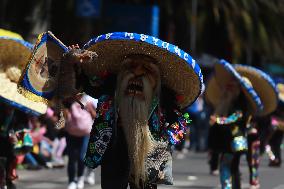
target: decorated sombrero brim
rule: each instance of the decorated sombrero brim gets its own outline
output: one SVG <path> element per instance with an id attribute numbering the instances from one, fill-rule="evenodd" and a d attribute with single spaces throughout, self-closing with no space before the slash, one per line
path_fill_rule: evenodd
<path id="1" fill-rule="evenodd" d="M 48 104 L 53 97 L 58 86 L 58 80 L 59 68 L 61 60 L 63 53 L 67 52 L 68 48 L 49 31 L 43 33 L 39 36 L 31 56 L 19 82 L 18 86 L 19 92 L 28 98 L 34 101 L 41 102 Z"/>
<path id="2" fill-rule="evenodd" d="M 266 115 L 272 112 L 277 108 L 278 100 L 278 94 L 275 82 L 274 81 L 270 76 L 261 70 L 253 67 L 245 65 L 235 64 L 234 67 L 239 74 L 244 77 L 248 78 L 251 82 L 254 89 L 260 97 L 264 107 L 260 114 L 261 115 Z"/>
<path id="3" fill-rule="evenodd" d="M 248 101 L 251 108 L 250 108 L 253 114 L 258 114 L 263 108 L 262 102 L 254 89 L 247 80 L 240 75 L 234 68 L 230 63 L 224 60 L 220 60 L 219 62 L 215 64 L 214 69 L 214 73 L 210 79 L 209 79 L 207 84 L 206 87 L 205 95 L 206 99 L 213 107 L 217 107 L 220 103 L 222 101 L 224 88 L 227 85 L 232 81 L 237 81 L 240 85 L 241 88 L 244 93 L 246 98 Z"/>
<path id="4" fill-rule="evenodd" d="M 203 78 L 200 67 L 190 55 L 172 44 L 165 42 L 155 37 L 142 34 L 123 32 L 115 32 L 99 36 L 90 40 L 84 47 L 84 49 L 95 51 L 98 55 L 98 59 L 95 65 L 88 64 L 84 69 L 88 75 L 94 75 L 102 73 L 106 71 L 112 73 L 118 73 L 121 67 L 121 63 L 124 58 L 131 54 L 142 54 L 153 57 L 157 61 L 161 74 L 162 85 L 167 86 L 175 92 L 178 98 L 178 105 L 183 108 L 193 103 L 200 94 L 203 88 Z"/>
<path id="5" fill-rule="evenodd" d="M 16 35 L 12 35 L 12 37 L 8 36 L 0 36 L 0 63 L 1 67 L 0 74 L 0 99 L 1 101 L 21 110 L 27 113 L 31 113 L 37 115 L 45 113 L 47 108 L 46 104 L 34 102 L 26 98 L 22 95 L 18 93 L 17 88 L 17 81 L 19 80 L 21 73 L 31 54 L 31 49 L 33 45 L 21 39 L 20 37 L 16 38 L 15 39 Z M 10 34 L 6 32 L 5 35 L 9 35 Z"/>
<path id="6" fill-rule="evenodd" d="M 12 38 L 19 39 L 23 40 L 22 36 L 19 34 L 8 30 L 2 29 L 0 27 L 0 36 L 4 36 Z"/>

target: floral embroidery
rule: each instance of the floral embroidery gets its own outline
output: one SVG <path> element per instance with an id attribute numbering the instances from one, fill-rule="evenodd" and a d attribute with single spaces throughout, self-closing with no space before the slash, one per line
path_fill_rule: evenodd
<path id="1" fill-rule="evenodd" d="M 102 157 L 106 150 L 111 139 L 112 135 L 112 128 L 114 120 L 114 114 L 113 101 L 111 97 L 107 95 L 103 95 L 98 99 L 97 117 L 94 123 L 91 133 L 90 137 L 87 151 L 86 156 L 84 159 L 85 164 L 89 167 L 94 168 L 95 168 L 99 165 L 100 165 Z"/>
<path id="2" fill-rule="evenodd" d="M 232 114 L 228 117 L 216 117 L 216 123 L 220 125 L 228 125 L 236 122 L 242 118 L 243 116 L 242 112 L 240 111 L 236 111 L 236 112 Z"/>
<path id="3" fill-rule="evenodd" d="M 104 95 L 99 98 L 97 112 L 97 117 L 93 126 L 90 137 L 89 142 L 88 149 L 84 160 L 86 165 L 92 168 L 96 168 L 101 162 L 102 157 L 104 154 L 111 140 L 112 134 L 112 129 L 115 125 L 115 118 L 113 98 L 108 95 Z M 183 138 L 188 125 L 190 121 L 188 113 L 183 114 L 175 109 L 174 113 L 177 117 L 177 121 L 169 126 L 165 121 L 165 114 L 161 109 L 158 104 L 158 100 L 154 98 L 151 108 L 149 120 L 149 128 L 154 139 L 158 141 L 165 142 L 169 141 L 172 144 L 176 144 L 180 142 Z"/>
<path id="4" fill-rule="evenodd" d="M 172 124 L 167 127 L 167 132 L 169 136 L 169 142 L 170 140 L 171 144 L 175 144 L 174 145 L 179 143 L 183 140 L 186 133 L 186 130 L 191 121 L 189 118 L 189 114 L 187 113 L 186 112 L 183 116 L 182 113 L 176 110 L 174 110 L 178 117 L 178 121 Z"/>

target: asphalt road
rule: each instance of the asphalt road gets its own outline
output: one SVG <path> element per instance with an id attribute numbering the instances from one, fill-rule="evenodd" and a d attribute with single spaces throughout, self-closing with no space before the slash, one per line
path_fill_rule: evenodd
<path id="1" fill-rule="evenodd" d="M 177 159 L 176 154 L 174 154 L 174 160 L 173 164 L 174 174 L 174 186 L 164 186 L 162 185 L 157 188 L 161 189 L 215 189 L 220 188 L 219 183 L 219 177 L 209 175 L 207 160 L 207 153 L 200 153 L 186 152 L 184 159 Z M 36 171 L 20 170 L 18 171 L 20 178 L 17 182 L 17 189 L 67 189 L 67 183 L 66 168 L 60 169 L 45 169 Z M 261 161 L 260 170 L 260 180 L 262 189 L 284 189 L 284 168 L 272 168 L 267 166 L 268 162 L 267 157 L 262 157 Z M 243 157 L 241 163 L 242 181 L 242 185 L 244 189 L 248 189 L 248 170 L 246 165 L 245 157 Z M 86 189 L 100 189 L 100 171 L 98 168 L 96 171 L 96 186 L 90 186 L 86 185 Z"/>

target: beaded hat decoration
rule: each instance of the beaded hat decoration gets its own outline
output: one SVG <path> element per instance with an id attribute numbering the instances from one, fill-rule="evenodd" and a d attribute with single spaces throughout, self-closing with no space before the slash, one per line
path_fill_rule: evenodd
<path id="1" fill-rule="evenodd" d="M 67 52 L 68 48 L 49 31 L 41 34 L 39 36 L 31 57 L 26 67 L 18 86 L 20 93 L 34 101 L 38 102 L 42 102 L 48 104 L 48 100 L 52 99 L 53 96 L 57 87 L 57 78 L 59 73 L 59 69 L 61 58 L 63 53 Z"/>
<path id="2" fill-rule="evenodd" d="M 203 81 L 203 76 L 200 67 L 190 55 L 176 46 L 152 36 L 142 34 L 123 32 L 115 32 L 102 35 L 92 39 L 87 43 L 85 44 L 84 49 L 95 51 L 99 57 L 96 63 L 92 65 L 88 65 L 84 68 L 86 73 L 91 76 L 107 71 L 111 73 L 118 73 L 121 67 L 121 63 L 124 58 L 132 54 L 143 54 L 151 57 L 155 59 L 160 70 L 162 84 L 173 90 L 176 94 L 177 104 L 182 108 L 191 105 L 201 93 L 204 88 Z"/>
<path id="3" fill-rule="evenodd" d="M 263 109 L 260 113 L 260 115 L 266 115 L 273 112 L 277 107 L 278 101 L 278 94 L 275 82 L 274 81 L 270 76 L 261 70 L 253 67 L 245 65 L 244 65 L 237 64 L 233 65 L 236 70 L 240 75 L 249 79 L 252 85 L 252 86 L 257 93 L 260 98 L 263 105 Z"/>
<path id="4" fill-rule="evenodd" d="M 0 99 L 1 101 L 21 110 L 25 112 L 37 115 L 45 113 L 47 108 L 46 104 L 34 102 L 26 98 L 22 95 L 18 93 L 17 88 L 17 83 L 20 78 L 22 70 L 23 70 L 31 54 L 31 50 L 33 45 L 23 40 L 20 35 L 12 32 L 0 29 L 0 66 L 1 64 L 0 73 Z"/>
<path id="5" fill-rule="evenodd" d="M 261 112 L 263 108 L 263 105 L 260 98 L 257 93 L 252 86 L 251 82 L 249 78 L 243 77 L 238 73 L 230 63 L 224 60 L 220 60 L 219 62 L 215 64 L 214 69 L 214 75 L 209 79 L 206 87 L 205 96 L 206 100 L 214 107 L 217 107 L 218 105 L 221 101 L 223 97 L 223 91 L 226 90 L 231 90 L 231 87 L 235 84 L 241 88 L 245 95 L 245 96 L 249 103 L 252 115 L 253 114 L 257 114 Z"/>

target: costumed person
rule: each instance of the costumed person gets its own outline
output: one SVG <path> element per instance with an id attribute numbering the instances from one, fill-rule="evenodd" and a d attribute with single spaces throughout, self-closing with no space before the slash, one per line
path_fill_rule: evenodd
<path id="1" fill-rule="evenodd" d="M 211 124 L 214 129 L 210 133 L 208 141 L 211 150 L 220 153 L 220 166 L 219 164 L 221 188 L 224 189 L 241 189 L 239 165 L 240 158 L 243 153 L 247 152 L 248 148 L 246 134 L 247 124 L 250 120 L 251 116 L 257 114 L 262 110 L 263 106 L 259 97 L 253 88 L 251 81 L 246 78 L 239 75 L 230 63 L 229 63 L 224 60 L 219 61 L 221 62 L 215 64 L 213 76 L 209 80 L 206 89 L 205 97 L 209 104 L 214 107 L 214 112 L 210 119 Z"/>
<path id="2" fill-rule="evenodd" d="M 172 169 L 171 144 L 175 144 L 182 140 L 189 118 L 189 114 L 183 114 L 181 110 L 192 104 L 200 94 L 203 87 L 203 80 L 201 71 L 197 63 L 186 53 L 177 47 L 154 37 L 142 34 L 122 32 L 117 32 L 98 36 L 87 43 L 82 50 L 76 48 L 64 54 L 58 73 L 64 73 L 66 78 L 57 82 L 62 84 L 64 82 L 77 89 L 82 87 L 84 92 L 93 97 L 98 99 L 97 114 L 92 130 L 85 159 L 85 163 L 88 167 L 95 168 L 101 165 L 101 185 L 103 189 L 126 189 L 130 184 L 130 188 L 157 188 L 157 184 L 173 184 Z M 26 88 L 39 96 L 48 98 L 48 95 L 41 94 L 42 89 L 34 90 L 36 86 L 26 86 Z M 74 91 L 63 94 L 56 93 L 62 99 L 79 94 Z M 26 69 L 26 76 L 34 71 Z M 22 86 L 27 81 L 24 76 Z M 56 76 L 47 81 L 56 80 Z M 81 77 L 76 77 L 79 71 Z M 35 62 L 31 60 L 31 67 Z M 73 65 L 79 66 L 75 70 Z M 52 36 L 49 32 L 45 35 Z M 69 87 L 63 88 L 70 91 Z M 58 78 L 64 76 L 59 74 Z M 53 90 L 58 86 L 54 85 Z M 96 52 L 97 57 L 92 52 Z"/>
<path id="3" fill-rule="evenodd" d="M 271 126 L 268 138 L 268 143 L 266 146 L 266 153 L 268 154 L 269 158 L 269 166 L 274 167 L 280 167 L 282 162 L 281 153 L 281 147 L 283 138 L 284 126 L 284 86 L 283 82 L 284 80 L 279 79 L 277 80 L 276 80 L 278 92 L 279 102 L 278 106 L 276 110 L 271 116 Z"/>
<path id="4" fill-rule="evenodd" d="M 255 68 L 251 66 L 235 64 L 234 67 L 237 72 L 243 77 L 247 78 L 252 84 L 253 89 L 254 89 L 260 98 L 263 105 L 263 110 L 258 113 L 256 117 L 253 118 L 251 122 L 248 123 L 247 128 L 248 150 L 246 154 L 249 167 L 250 179 L 250 189 L 256 189 L 260 187 L 259 180 L 259 172 L 258 167 L 259 169 L 260 153 L 260 129 L 261 123 L 259 123 L 258 119 L 269 115 L 274 112 L 277 107 L 278 101 L 278 94 L 275 83 L 271 77 L 260 69 Z"/>
<path id="5" fill-rule="evenodd" d="M 191 104 L 200 94 L 202 87 L 202 77 L 200 69 L 195 61 L 186 53 L 177 47 L 151 36 L 124 32 L 122 33 L 112 33 L 100 36 L 88 42 L 84 48 L 98 53 L 97 67 L 94 71 L 95 78 L 90 74 L 89 69 L 84 70 L 89 77 L 94 83 L 95 88 L 93 90 L 98 92 L 99 100 L 97 112 L 98 116 L 92 129 L 89 147 L 85 160 L 86 165 L 94 168 L 101 164 L 102 176 L 102 188 L 127 188 L 128 184 L 133 188 L 156 188 L 158 184 L 172 184 L 171 155 L 170 144 L 178 143 L 182 138 L 188 122 L 188 114 L 183 115 L 181 110 Z M 101 86 L 97 88 L 99 82 Z"/>
<path id="6" fill-rule="evenodd" d="M 17 88 L 17 83 L 20 78 L 21 73 L 31 54 L 32 45 L 29 43 L 23 40 L 21 36 L 12 32 L 0 29 L 0 99 L 1 103 L 0 138 L 1 173 L 0 171 L 1 178 L 0 187 L 1 189 L 8 188 L 16 188 L 12 181 L 17 178 L 16 169 L 16 155 L 23 154 L 31 150 L 33 145 L 28 129 L 26 129 L 27 123 L 27 114 L 31 114 L 38 115 L 42 114 L 46 111 L 47 107 L 44 103 L 37 103 L 25 98 L 25 97 L 18 93 Z"/>

